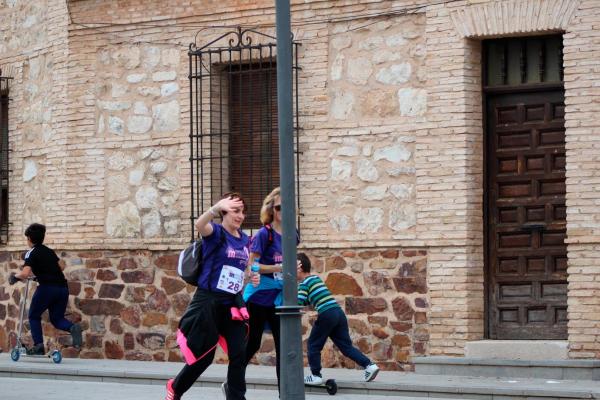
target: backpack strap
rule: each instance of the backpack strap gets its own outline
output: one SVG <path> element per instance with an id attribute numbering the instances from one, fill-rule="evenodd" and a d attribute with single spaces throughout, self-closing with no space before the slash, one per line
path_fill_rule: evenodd
<path id="1" fill-rule="evenodd" d="M 273 227 L 269 224 L 266 224 L 264 225 L 267 230 L 268 234 L 268 239 L 267 246 L 265 250 L 267 249 L 273 244 L 274 240 L 274 231 Z"/>
<path id="2" fill-rule="evenodd" d="M 213 255 L 217 254 L 217 253 L 226 243 L 226 238 L 224 228 L 220 225 L 215 224 L 215 228 L 217 226 L 220 231 L 220 238 L 219 243 L 213 250 L 213 251 L 208 254 L 207 254 L 206 258 Z M 213 265 L 209 274 L 208 281 L 208 291 L 211 292 L 211 284 L 213 273 L 218 269 L 213 267 L 215 266 Z"/>

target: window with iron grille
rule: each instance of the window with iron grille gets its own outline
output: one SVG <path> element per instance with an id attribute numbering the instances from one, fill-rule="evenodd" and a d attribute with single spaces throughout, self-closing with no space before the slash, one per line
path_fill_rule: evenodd
<path id="1" fill-rule="evenodd" d="M 249 210 L 243 227 L 251 229 L 260 227 L 260 209 L 264 198 L 272 189 L 280 185 L 277 98 L 276 47 L 273 37 L 254 31 L 239 29 L 221 36 L 200 49 L 190 46 L 190 126 L 192 235 L 194 235 L 193 221 L 205 210 L 217 201 L 223 193 L 233 191 L 241 193 L 247 202 Z M 297 75 L 298 71 L 296 51 L 298 45 L 294 42 L 294 91 L 295 113 L 294 123 L 296 175 L 296 200 L 299 207 L 298 167 L 297 146 L 298 130 Z M 254 44 L 253 40 L 266 38 L 271 42 Z M 223 46 L 217 44 L 228 40 L 229 45 Z"/>
<path id="2" fill-rule="evenodd" d="M 9 175 L 9 168 L 8 157 L 9 153 L 8 144 L 8 127 L 9 85 L 10 77 L 2 76 L 2 72 L 0 69 L 0 243 L 6 243 L 8 239 L 8 231 L 9 221 L 8 217 Z"/>
<path id="3" fill-rule="evenodd" d="M 494 89 L 502 87 L 514 87 L 527 85 L 536 86 L 534 85 L 562 84 L 563 78 L 563 67 L 562 63 L 563 55 L 562 35 L 509 38 L 484 40 L 483 46 L 484 66 L 484 89 Z"/>

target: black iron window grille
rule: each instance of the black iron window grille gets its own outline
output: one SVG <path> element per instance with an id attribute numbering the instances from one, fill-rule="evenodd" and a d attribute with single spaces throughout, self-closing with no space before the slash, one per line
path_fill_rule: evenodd
<path id="1" fill-rule="evenodd" d="M 12 78 L 7 76 L 3 76 L 1 68 L 0 71 L 0 243 L 7 243 L 8 238 L 9 216 L 8 200 L 9 196 L 9 142 L 8 127 L 9 117 L 8 113 L 9 107 L 9 83 Z"/>
<path id="2" fill-rule="evenodd" d="M 244 224 L 245 228 L 253 229 L 260 227 L 260 210 L 263 199 L 273 188 L 279 186 L 279 147 L 278 143 L 276 49 L 275 38 L 260 32 L 238 28 L 221 36 L 201 47 L 191 43 L 189 53 L 190 113 L 191 211 L 192 237 L 195 237 L 193 221 L 219 199 L 222 194 L 231 191 L 240 192 L 248 203 L 248 213 Z M 294 132 L 296 175 L 296 206 L 299 207 L 298 165 L 298 135 L 299 131 L 298 110 L 298 43 L 293 42 Z M 269 43 L 260 43 L 264 39 Z"/>
<path id="3" fill-rule="evenodd" d="M 513 87 L 527 85 L 563 84 L 563 47 L 561 35 L 543 36 L 495 39 L 484 40 L 483 54 L 485 67 L 484 72 L 484 88 Z"/>

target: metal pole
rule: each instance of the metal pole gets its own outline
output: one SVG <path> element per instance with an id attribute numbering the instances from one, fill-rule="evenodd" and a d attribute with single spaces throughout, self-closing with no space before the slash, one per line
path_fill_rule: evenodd
<path id="1" fill-rule="evenodd" d="M 27 303 L 30 283 L 31 279 L 26 277 L 26 280 L 23 297 L 20 303 L 20 317 L 18 334 L 17 339 L 16 347 L 20 350 L 22 346 L 22 334 L 24 322 L 25 310 Z"/>
<path id="2" fill-rule="evenodd" d="M 296 223 L 293 124 L 292 57 L 292 44 L 290 4 L 289 0 L 276 0 L 277 73 L 278 125 L 279 133 L 280 181 L 282 209 L 282 237 L 284 282 L 283 295 L 284 299 L 283 306 L 277 308 L 280 316 L 281 335 L 280 352 L 281 361 L 280 380 L 280 395 L 282 400 L 305 400 L 303 380 L 303 362 L 301 336 L 301 308 L 297 303 L 296 244 Z"/>

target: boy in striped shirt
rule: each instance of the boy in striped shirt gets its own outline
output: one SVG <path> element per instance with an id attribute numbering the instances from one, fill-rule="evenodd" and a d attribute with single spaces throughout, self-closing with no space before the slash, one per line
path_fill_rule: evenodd
<path id="1" fill-rule="evenodd" d="M 359 350 L 352 345 L 346 315 L 333 297 L 327 286 L 318 276 L 311 274 L 311 264 L 309 258 L 303 253 L 298 253 L 297 257 L 298 261 L 297 277 L 300 282 L 298 289 L 298 304 L 303 306 L 310 305 L 318 312 L 318 316 L 309 335 L 307 346 L 308 352 L 308 361 L 312 374 L 305 377 L 304 382 L 308 385 L 320 385 L 324 382 L 321 373 L 321 352 L 327 339 L 330 338 L 342 353 L 365 369 L 364 378 L 366 382 L 372 381 L 379 372 L 379 367 L 373 363 Z"/>

